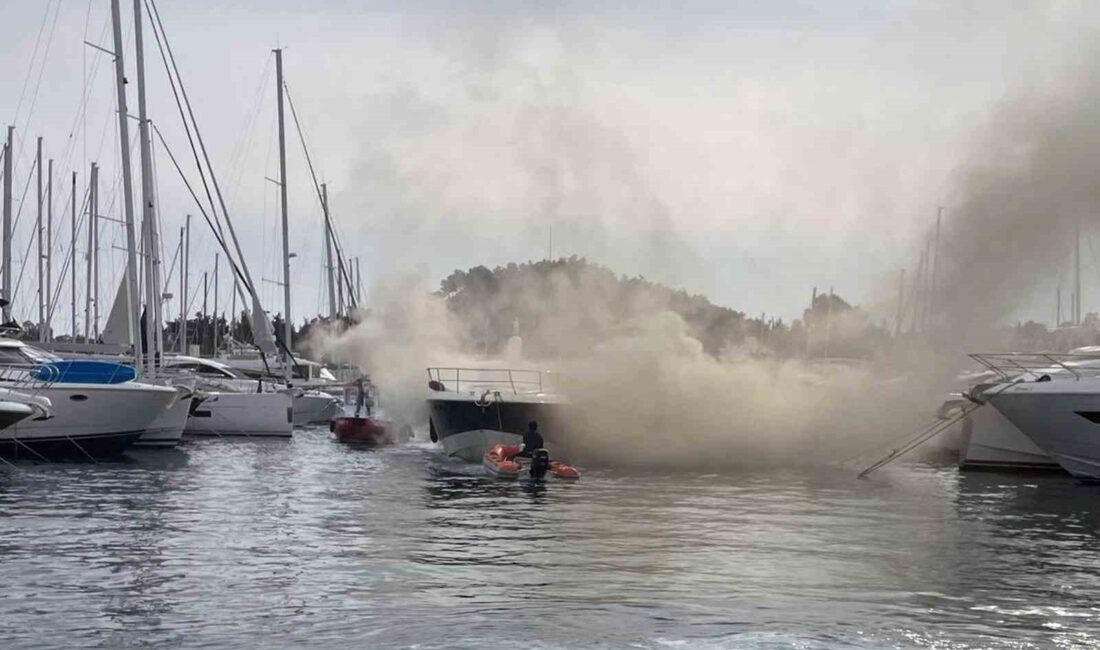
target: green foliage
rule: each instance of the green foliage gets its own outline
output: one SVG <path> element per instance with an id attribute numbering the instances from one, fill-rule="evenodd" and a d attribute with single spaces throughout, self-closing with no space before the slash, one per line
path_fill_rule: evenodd
<path id="1" fill-rule="evenodd" d="M 778 324 L 747 319 L 743 313 L 713 304 L 705 297 L 652 282 L 643 277 L 618 276 L 608 268 L 579 257 L 505 265 L 490 269 L 480 265 L 465 271 L 457 270 L 441 282 L 438 294 L 446 300 L 449 309 L 466 329 L 467 338 L 476 352 L 499 353 L 513 332 L 513 324 L 518 321 L 526 352 L 531 357 L 581 353 L 631 327 L 640 318 L 667 310 L 679 314 L 687 324 L 690 333 L 702 343 L 706 352 L 716 356 L 732 345 L 742 344 L 748 336 L 769 330 Z"/>

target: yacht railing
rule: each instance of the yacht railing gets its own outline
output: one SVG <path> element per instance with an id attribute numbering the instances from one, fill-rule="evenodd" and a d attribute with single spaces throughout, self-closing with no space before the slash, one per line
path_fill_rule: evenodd
<path id="1" fill-rule="evenodd" d="M 0 386 L 17 390 L 34 392 L 50 386 L 61 379 L 61 372 L 59 368 L 47 363 L 34 365 L 24 364 L 6 364 L 0 365 Z"/>
<path id="2" fill-rule="evenodd" d="M 1060 371 L 1069 374 L 1076 380 L 1086 377 L 1100 376 L 1100 354 L 1048 353 L 980 353 L 968 355 L 988 370 L 995 373 L 1004 380 L 1009 381 L 1029 373 L 1040 373 L 1047 374 Z"/>
<path id="3" fill-rule="evenodd" d="M 428 367 L 429 385 L 436 390 L 448 390 L 461 391 L 464 386 L 469 389 L 482 389 L 502 392 L 506 390 L 515 395 L 543 393 L 552 386 L 550 371 L 500 368 L 490 368 Z"/>

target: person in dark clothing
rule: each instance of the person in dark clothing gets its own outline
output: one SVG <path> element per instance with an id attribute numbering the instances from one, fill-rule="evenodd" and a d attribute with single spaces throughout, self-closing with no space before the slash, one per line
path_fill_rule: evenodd
<path id="1" fill-rule="evenodd" d="M 536 421 L 530 421 L 527 429 L 523 436 L 523 451 L 518 455 L 530 458 L 535 450 L 544 448 L 544 441 L 541 435 L 538 431 L 538 425 Z"/>

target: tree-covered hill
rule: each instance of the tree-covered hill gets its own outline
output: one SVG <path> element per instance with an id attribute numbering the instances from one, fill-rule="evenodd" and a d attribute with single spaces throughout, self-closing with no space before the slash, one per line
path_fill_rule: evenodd
<path id="1" fill-rule="evenodd" d="M 699 340 L 707 353 L 718 356 L 736 351 L 757 354 L 796 355 L 867 356 L 887 333 L 869 324 L 864 314 L 835 295 L 820 295 L 801 320 L 790 326 L 778 319 L 750 318 L 743 312 L 714 304 L 706 298 L 644 279 L 620 275 L 578 256 L 488 268 L 484 266 L 455 271 L 441 282 L 438 294 L 443 297 L 476 352 L 500 353 L 517 324 L 528 356 L 536 358 L 584 353 L 595 345 L 631 327 L 639 319 L 661 311 L 672 311 L 684 319 L 690 335 Z M 816 328 L 829 340 L 814 341 Z M 811 322 L 809 346 L 804 322 Z"/>

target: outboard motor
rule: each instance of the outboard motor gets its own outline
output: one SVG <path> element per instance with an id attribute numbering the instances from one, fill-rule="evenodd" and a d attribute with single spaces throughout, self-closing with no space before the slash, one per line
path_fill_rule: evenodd
<path id="1" fill-rule="evenodd" d="M 537 449 L 532 454 L 532 458 L 529 472 L 532 479 L 539 480 L 543 479 L 550 467 L 550 460 L 549 453 L 544 449 Z"/>

